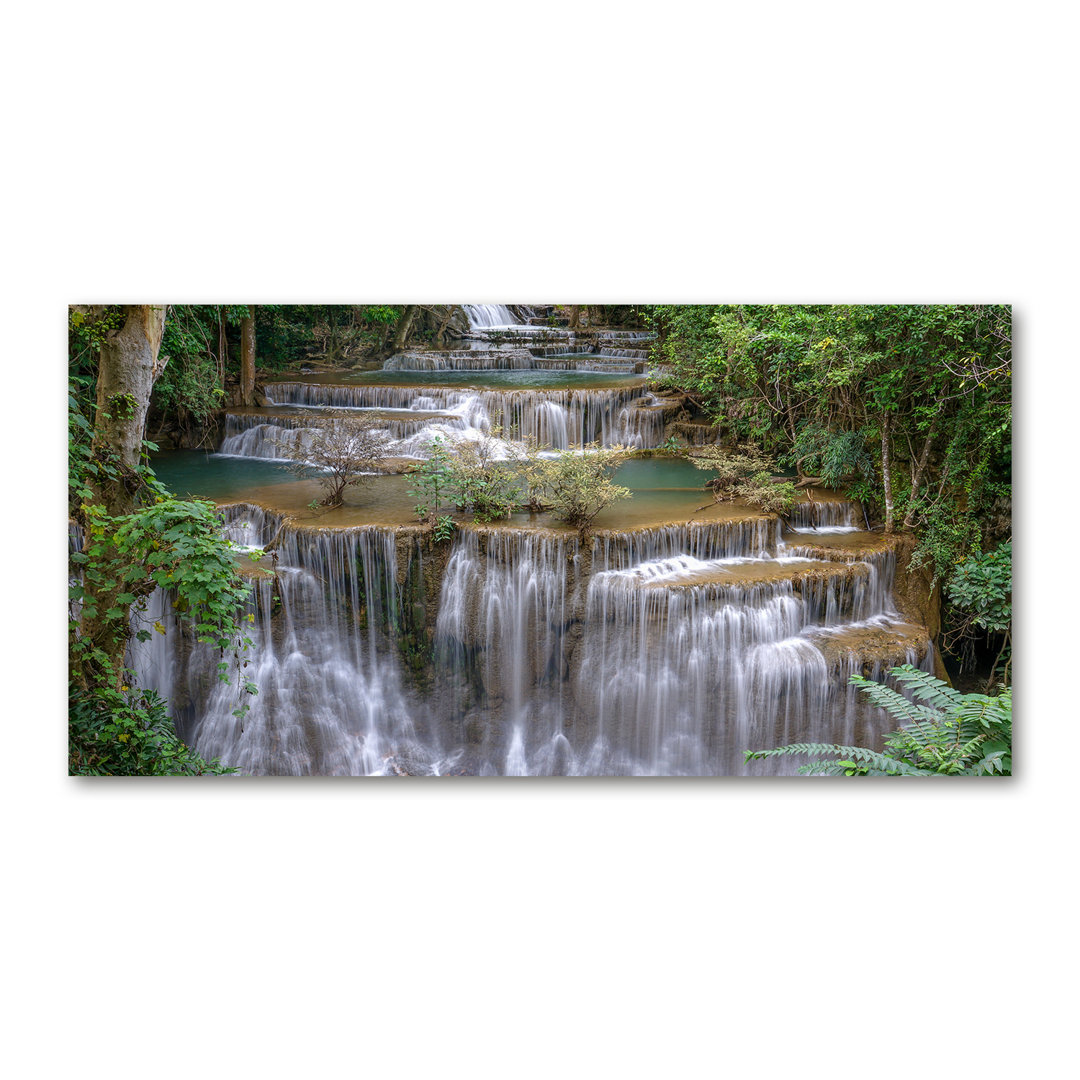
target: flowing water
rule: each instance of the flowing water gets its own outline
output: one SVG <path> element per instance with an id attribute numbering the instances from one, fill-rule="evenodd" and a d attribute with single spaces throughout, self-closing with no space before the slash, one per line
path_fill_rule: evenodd
<path id="1" fill-rule="evenodd" d="M 254 643 L 246 673 L 260 688 L 244 718 L 233 715 L 243 696 L 234 677 L 228 684 L 216 679 L 217 653 L 189 641 L 160 593 L 147 617 L 162 621 L 168 632 L 132 649 L 142 679 L 169 700 L 181 732 L 199 751 L 250 772 L 275 774 L 466 773 L 723 775 L 778 771 L 776 764 L 744 766 L 743 750 L 793 740 L 874 743 L 890 721 L 860 703 L 846 679 L 854 670 L 880 674 L 883 663 L 863 663 L 858 644 L 865 634 L 893 634 L 893 662 L 931 663 L 927 641 L 898 621 L 890 596 L 895 560 L 889 551 L 827 562 L 809 557 L 781 539 L 777 520 L 765 517 L 603 532 L 582 548 L 575 534 L 542 529 L 463 527 L 445 552 L 425 548 L 412 533 L 376 525 L 347 529 L 302 529 L 263 509 L 237 504 L 226 508 L 228 536 L 247 550 L 280 536 L 276 555 L 262 556 L 252 609 Z"/>
<path id="2" fill-rule="evenodd" d="M 402 457 L 424 457 L 432 437 L 438 436 L 451 443 L 479 439 L 496 429 L 510 441 L 528 440 L 559 450 L 594 442 L 601 445 L 651 449 L 661 443 L 664 419 L 643 379 L 604 382 L 599 376 L 600 387 L 590 384 L 590 376 L 523 371 L 524 380 L 510 380 L 519 372 L 501 371 L 488 377 L 488 389 L 472 373 L 452 372 L 466 378 L 403 382 L 332 384 L 317 380 L 299 380 L 267 384 L 266 393 L 273 405 L 263 412 L 232 410 L 228 415 L 222 453 L 258 457 L 284 456 L 274 452 L 274 443 L 303 441 L 304 436 L 295 433 L 303 424 L 295 418 L 283 421 L 278 405 L 307 406 L 312 422 L 320 418 L 319 410 L 362 409 L 379 415 L 389 439 L 388 455 Z M 396 376 L 413 376 L 418 372 L 397 370 Z M 392 421 L 386 416 L 389 409 L 400 413 Z"/>
<path id="3" fill-rule="evenodd" d="M 515 317 L 506 305 L 464 305 L 464 309 L 468 317 L 470 325 L 473 329 L 486 329 L 520 325 L 520 320 Z"/>
<path id="4" fill-rule="evenodd" d="M 405 477 L 380 477 L 352 504 L 317 518 L 304 509 L 318 485 L 296 482 L 275 461 L 288 445 L 303 447 L 315 420 L 340 423 L 364 409 L 386 433 L 392 455 L 422 457 L 436 433 L 453 444 L 498 430 L 508 440 L 528 438 L 562 449 L 594 442 L 652 448 L 665 438 L 665 415 L 641 378 L 558 368 L 559 363 L 636 364 L 649 333 L 619 330 L 595 334 L 599 353 L 501 345 L 394 357 L 383 372 L 283 380 L 266 385 L 269 407 L 229 410 L 220 454 L 160 455 L 159 472 L 175 488 L 224 500 L 224 527 L 252 584 L 250 649 L 222 682 L 217 676 L 221 656 L 192 640 L 160 591 L 143 617 L 166 628 L 130 649 L 140 680 L 167 698 L 181 734 L 201 753 L 254 774 L 397 774 L 738 775 L 795 771 L 795 758 L 746 765 L 743 751 L 798 740 L 876 745 L 893 723 L 847 685 L 851 673 L 879 676 L 893 662 L 934 663 L 926 631 L 901 622 L 891 598 L 896 558 L 887 544 L 859 531 L 860 508 L 824 491 L 798 504 L 786 523 L 735 505 L 703 508 L 702 473 L 685 461 L 657 459 L 626 462 L 615 478 L 634 492 L 631 501 L 603 511 L 588 542 L 546 518 L 521 515 L 499 526 L 460 525 L 450 541 L 437 546 L 416 524 Z M 465 309 L 476 332 L 522 327 L 506 307 L 482 304 Z M 241 674 L 259 687 L 244 714 Z"/>

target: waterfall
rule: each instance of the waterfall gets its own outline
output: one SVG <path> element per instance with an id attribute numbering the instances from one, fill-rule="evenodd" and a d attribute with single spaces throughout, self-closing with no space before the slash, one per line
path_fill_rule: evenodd
<path id="1" fill-rule="evenodd" d="M 834 741 L 831 718 L 835 712 L 857 714 L 842 684 L 829 677 L 828 661 L 813 637 L 818 629 L 882 615 L 883 592 L 870 582 L 875 570 L 865 563 L 832 564 L 811 560 L 741 555 L 705 559 L 687 554 L 670 555 L 670 541 L 660 557 L 594 573 L 589 583 L 582 656 L 575 685 L 577 703 L 596 721 L 596 760 L 609 762 L 606 771 L 643 771 L 651 773 L 738 773 L 744 771 L 742 751 L 794 741 Z M 730 542 L 726 549 L 751 546 Z M 863 731 L 871 740 L 878 732 Z"/>
<path id="2" fill-rule="evenodd" d="M 254 582 L 248 612 L 252 647 L 225 683 L 218 679 L 219 654 L 192 639 L 160 589 L 140 616 L 166 629 L 129 648 L 140 682 L 166 698 L 180 733 L 200 754 L 257 774 L 634 774 L 737 775 L 796 771 L 797 758 L 746 764 L 743 753 L 796 740 L 876 744 L 894 722 L 847 684 L 852 673 L 880 674 L 894 663 L 912 662 L 932 671 L 933 655 L 925 629 L 902 623 L 891 597 L 897 560 L 889 544 L 858 533 L 859 507 L 843 499 L 821 497 L 797 503 L 786 519 L 746 511 L 746 517 L 596 531 L 586 544 L 568 530 L 460 524 L 446 545 L 416 527 L 308 528 L 262 507 L 239 502 L 223 507 L 224 533 L 241 554 L 275 544 L 275 552 L 241 563 Z M 514 378 L 420 378 L 434 385 L 294 380 L 267 384 L 268 407 L 227 413 L 221 454 L 268 459 L 303 453 L 317 423 L 344 424 L 361 412 L 375 418 L 392 457 L 423 457 L 437 434 L 451 446 L 497 432 L 506 443 L 525 440 L 562 450 L 594 443 L 653 449 L 662 442 L 669 405 L 631 379 L 603 388 L 531 387 Z M 565 336 L 556 346 L 544 327 L 519 327 L 506 307 L 467 307 L 473 327 L 509 326 L 515 345 L 399 354 L 386 365 L 404 371 L 463 371 L 568 366 L 611 370 L 644 365 L 648 331 L 600 331 L 600 353 Z M 245 678 L 259 687 L 239 716 Z"/>
<path id="3" fill-rule="evenodd" d="M 831 499 L 797 502 L 788 515 L 789 526 L 793 531 L 804 532 L 827 531 L 831 532 L 850 531 L 858 531 L 859 526 L 855 524 L 857 508 L 851 501 Z"/>
<path id="4" fill-rule="evenodd" d="M 577 542 L 542 533 L 468 530 L 458 537 L 444 576 L 435 635 L 442 698 L 474 728 L 473 737 L 487 761 L 497 772 L 518 771 L 526 761 L 545 758 L 553 739 L 562 734 L 564 673 L 563 644 L 572 604 L 570 569 L 578 561 Z"/>
<path id="5" fill-rule="evenodd" d="M 891 553 L 837 562 L 777 553 L 777 523 L 766 517 L 745 522 L 716 522 L 598 535 L 585 559 L 575 540 L 520 530 L 464 531 L 457 539 L 444 577 L 437 628 L 441 697 L 478 747 L 489 771 L 547 773 L 731 774 L 796 769 L 797 762 L 745 765 L 742 751 L 792 741 L 835 741 L 837 722 L 854 738 L 871 744 L 893 722 L 852 695 L 846 680 L 852 669 L 843 641 L 864 632 L 896 632 L 890 589 L 895 560 Z M 927 650 L 913 641 L 896 662 L 926 658 Z M 818 647 L 830 633 L 842 644 Z"/>
<path id="6" fill-rule="evenodd" d="M 242 414 L 227 414 L 225 436 L 220 449 L 220 454 L 274 460 L 301 460 L 317 432 L 311 425 L 316 416 L 314 412 L 310 418 L 291 416 L 262 416 Z M 466 417 L 449 411 L 437 415 L 397 416 L 379 415 L 378 428 L 387 436 L 387 454 L 398 456 L 412 456 L 411 449 L 423 450 L 433 435 L 438 434 L 450 439 L 470 430 Z M 348 419 L 319 417 L 320 425 L 347 424 Z"/>
<path id="7" fill-rule="evenodd" d="M 292 775 L 359 775 L 386 771 L 395 754 L 406 754 L 416 738 L 431 739 L 421 720 L 423 712 L 404 690 L 396 641 L 402 622 L 402 599 L 398 583 L 394 529 L 366 527 L 346 530 L 287 530 L 271 567 L 257 578 L 249 610 L 252 646 L 242 659 L 244 676 L 259 687 L 253 698 L 242 693 L 234 669 L 227 683 L 216 677 L 221 658 L 215 649 L 193 642 L 160 588 L 151 598 L 145 619 L 162 623 L 166 634 L 153 633 L 147 642 L 132 642 L 129 661 L 139 673 L 141 685 L 157 690 L 168 702 L 180 735 L 206 758 L 217 757 L 245 773 Z M 274 518 L 255 507 L 230 507 L 228 530 L 247 528 L 264 544 Z M 250 707 L 243 718 L 234 714 L 245 697 Z"/>
<path id="8" fill-rule="evenodd" d="M 416 432 L 396 436 L 406 441 L 390 450 L 401 457 L 420 454 L 432 435 L 439 434 L 454 441 L 461 437 L 475 438 L 497 426 L 507 439 L 531 439 L 559 450 L 598 441 L 602 446 L 657 447 L 662 440 L 664 422 L 662 411 L 646 407 L 656 400 L 644 387 L 622 387 L 610 389 L 480 390 L 439 387 L 362 385 L 346 386 L 299 382 L 269 383 L 265 391 L 274 404 L 386 410 L 431 411 L 457 414 L 451 424 L 444 418 L 429 420 Z M 263 444 L 268 436 L 229 442 L 228 437 L 221 452 L 239 453 Z M 236 418 L 236 434 L 245 421 Z"/>
<path id="9" fill-rule="evenodd" d="M 744 764 L 743 751 L 797 740 L 874 744 L 894 722 L 847 685 L 852 672 L 879 674 L 893 663 L 911 662 L 932 671 L 933 655 L 924 630 L 900 622 L 891 597 L 896 560 L 892 549 L 850 552 L 784 544 L 773 516 L 598 532 L 584 548 L 575 535 L 543 529 L 461 526 L 441 557 L 424 548 L 414 531 L 375 526 L 345 529 L 305 529 L 257 506 L 237 502 L 223 508 L 225 534 L 240 548 L 259 548 L 276 536 L 278 549 L 255 564 L 250 650 L 244 675 L 259 686 L 245 717 L 234 715 L 243 698 L 237 678 L 217 680 L 218 652 L 193 641 L 160 589 L 141 618 L 166 630 L 130 647 L 139 682 L 167 698 L 181 736 L 201 753 L 250 773 L 719 774 L 795 771 L 794 759 Z"/>
<path id="10" fill-rule="evenodd" d="M 514 316 L 506 305 L 492 305 L 462 305 L 468 317 L 471 329 L 483 329 L 521 325 L 519 320 Z"/>
<path id="11" fill-rule="evenodd" d="M 598 354 L 602 357 L 641 360 L 648 360 L 648 350 L 644 349 L 626 348 L 601 347 Z"/>
<path id="12" fill-rule="evenodd" d="M 488 350 L 459 350 L 435 352 L 402 353 L 389 357 L 383 366 L 383 370 L 405 370 L 428 371 L 461 370 L 479 371 L 484 370 L 526 370 L 534 367 L 533 354 L 524 349 L 495 347 Z"/>

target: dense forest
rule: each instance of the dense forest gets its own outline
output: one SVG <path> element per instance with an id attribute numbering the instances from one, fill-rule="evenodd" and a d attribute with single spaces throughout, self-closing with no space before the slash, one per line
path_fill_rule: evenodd
<path id="1" fill-rule="evenodd" d="M 701 471 L 701 492 L 791 521 L 796 503 L 816 512 L 814 491 L 838 492 L 858 510 L 859 530 L 886 539 L 898 561 L 896 586 L 934 641 L 935 670 L 907 675 L 908 697 L 864 684 L 878 705 L 915 730 L 935 712 L 956 721 L 946 738 L 935 728 L 934 747 L 893 744 L 898 767 L 880 769 L 881 753 L 825 771 L 886 772 L 958 770 L 973 757 L 941 751 L 946 740 L 959 744 L 974 700 L 993 721 L 997 768 L 1008 758 L 999 737 L 1012 720 L 999 715 L 1011 684 L 1011 314 L 1007 306 L 981 305 L 510 305 L 511 327 L 481 326 L 459 305 L 147 305 L 72 307 L 69 317 L 71 592 L 70 769 L 77 773 L 191 774 L 232 770 L 202 756 L 180 739 L 163 699 L 141 686 L 129 662 L 130 643 L 166 633 L 162 620 L 144 617 L 151 594 L 164 589 L 192 639 L 217 651 L 219 679 L 235 689 L 239 724 L 260 688 L 251 678 L 252 575 L 241 572 L 213 499 L 178 497 L 155 476 L 155 456 L 164 451 L 219 450 L 228 412 L 273 407 L 266 386 L 280 379 L 361 377 L 393 368 L 401 356 L 468 365 L 470 341 L 508 357 L 525 331 L 540 363 L 571 365 L 551 336 L 604 364 L 622 363 L 639 376 L 663 430 L 636 448 L 597 442 L 590 457 L 561 446 L 496 427 L 483 439 L 448 446 L 437 437 L 412 465 L 378 443 L 382 429 L 372 420 L 342 441 L 340 426 L 281 453 L 327 489 L 323 508 L 341 507 L 346 486 L 379 472 L 408 474 L 417 499 L 416 519 L 440 542 L 466 522 L 496 522 L 524 512 L 551 514 L 588 542 L 596 514 L 630 495 L 615 471 L 627 457 L 686 459 Z M 492 437 L 515 442 L 511 454 L 492 452 Z M 453 494 L 441 513 L 440 487 Z"/>

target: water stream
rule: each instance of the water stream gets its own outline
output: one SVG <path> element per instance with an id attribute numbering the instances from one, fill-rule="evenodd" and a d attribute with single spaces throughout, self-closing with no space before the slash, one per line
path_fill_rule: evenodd
<path id="1" fill-rule="evenodd" d="M 888 546 L 858 531 L 859 507 L 840 498 L 819 497 L 799 504 L 786 523 L 743 507 L 700 514 L 702 475 L 683 461 L 632 461 L 617 478 L 633 490 L 631 502 L 605 512 L 589 542 L 545 519 L 518 518 L 496 527 L 461 524 L 450 542 L 437 546 L 414 523 L 403 477 L 380 477 L 353 509 L 304 522 L 310 490 L 279 475 L 283 444 L 305 445 L 315 419 L 343 423 L 358 409 L 375 417 L 396 457 L 423 457 L 434 434 L 456 443 L 498 430 L 507 441 L 528 438 L 561 450 L 587 443 L 652 448 L 663 442 L 666 419 L 642 377 L 557 368 L 558 363 L 641 363 L 648 333 L 601 330 L 588 353 L 472 342 L 477 348 L 399 355 L 380 373 L 284 379 L 266 385 L 269 407 L 229 410 L 220 454 L 162 457 L 163 476 L 178 489 L 225 499 L 225 530 L 254 581 L 250 649 L 243 674 L 259 686 L 245 716 L 235 714 L 241 699 L 236 669 L 227 683 L 216 678 L 221 656 L 192 640 L 159 591 L 145 616 L 167 630 L 130 649 L 140 680 L 167 698 L 181 734 L 201 753 L 254 774 L 401 774 L 734 775 L 795 770 L 795 760 L 746 765 L 743 751 L 796 740 L 875 744 L 893 722 L 861 701 L 847 681 L 853 671 L 876 675 L 895 662 L 934 663 L 926 631 L 902 622 L 891 598 L 896 558 Z M 465 308 L 476 331 L 523 327 L 505 306 L 482 305 Z M 273 541 L 275 549 L 253 564 L 247 556 Z"/>

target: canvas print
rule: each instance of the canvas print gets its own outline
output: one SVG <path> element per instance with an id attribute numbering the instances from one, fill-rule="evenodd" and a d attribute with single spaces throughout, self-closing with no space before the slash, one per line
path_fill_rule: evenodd
<path id="1" fill-rule="evenodd" d="M 74 304 L 69 310 L 69 773 L 80 775 L 497 776 L 998 776 L 1011 774 L 1011 311 L 1002 304 L 444 304 Z"/>

